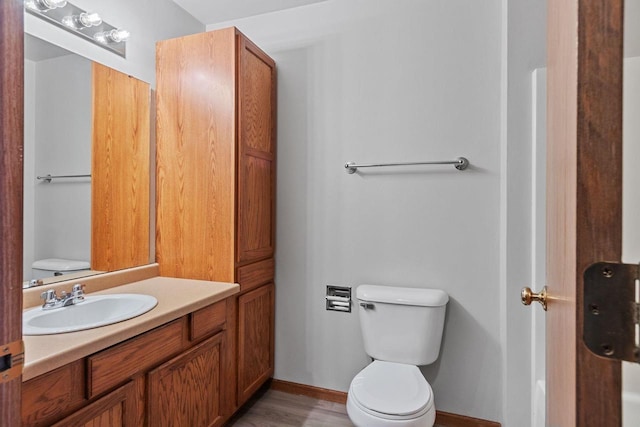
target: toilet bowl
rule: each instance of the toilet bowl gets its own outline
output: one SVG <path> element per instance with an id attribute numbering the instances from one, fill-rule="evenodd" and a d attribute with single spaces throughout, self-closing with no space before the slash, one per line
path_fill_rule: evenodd
<path id="1" fill-rule="evenodd" d="M 435 421 L 435 409 L 432 389 L 421 373 L 418 366 L 394 362 L 374 361 L 357 374 L 351 383 L 348 394 L 347 403 L 347 411 L 351 420 L 356 426 L 377 427 L 393 426 L 398 427 L 432 427 Z"/>

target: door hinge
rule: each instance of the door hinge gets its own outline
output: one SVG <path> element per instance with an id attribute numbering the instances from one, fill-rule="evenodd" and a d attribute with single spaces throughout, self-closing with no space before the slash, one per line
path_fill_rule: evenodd
<path id="1" fill-rule="evenodd" d="M 584 271 L 584 331 L 583 338 L 586 345 L 592 352 L 602 357 L 618 360 L 640 363 L 640 284 L 639 264 L 629 264 L 601 262 L 593 264 Z"/>
<path id="2" fill-rule="evenodd" d="M 22 370 L 24 363 L 24 345 L 22 339 L 11 343 L 0 346 L 0 384 L 11 381 L 17 378 L 22 374 Z"/>

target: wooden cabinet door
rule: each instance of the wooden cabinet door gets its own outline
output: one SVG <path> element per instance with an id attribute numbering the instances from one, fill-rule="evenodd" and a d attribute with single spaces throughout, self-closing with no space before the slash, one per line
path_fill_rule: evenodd
<path id="1" fill-rule="evenodd" d="M 273 375 L 274 359 L 274 284 L 270 283 L 245 294 L 241 295 L 238 300 L 238 404 L 242 404 L 269 378 Z"/>
<path id="2" fill-rule="evenodd" d="M 137 424 L 136 417 L 136 411 L 137 405 L 134 384 L 135 383 L 131 382 L 118 389 L 53 425 L 53 427 L 132 427 Z"/>
<path id="3" fill-rule="evenodd" d="M 109 271 L 149 264 L 150 188 L 149 172 L 150 168 L 150 91 L 149 84 L 95 62 L 92 65 L 92 172 L 91 193 L 92 198 L 91 265 L 92 270 Z"/>
<path id="4" fill-rule="evenodd" d="M 275 214 L 275 179 L 276 79 L 275 64 L 272 59 L 244 37 L 239 35 L 238 108 L 238 225 L 236 262 L 243 264 L 273 256 L 275 236 L 274 232 Z"/>
<path id="5" fill-rule="evenodd" d="M 221 409 L 221 369 L 225 345 L 225 333 L 221 332 L 155 369 L 148 374 L 148 396 L 147 415 L 148 425 L 156 427 L 166 426 L 170 427 L 179 426 L 200 427 L 221 425 L 223 420 Z"/>

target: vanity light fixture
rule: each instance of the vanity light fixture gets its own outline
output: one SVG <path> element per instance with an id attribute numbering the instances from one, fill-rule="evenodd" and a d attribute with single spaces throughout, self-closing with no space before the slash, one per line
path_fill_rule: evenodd
<path id="1" fill-rule="evenodd" d="M 24 3 L 26 12 L 32 15 L 36 16 L 106 49 L 111 51 L 123 57 L 126 57 L 126 42 L 130 35 L 128 31 L 114 26 L 104 22 L 98 13 L 94 12 L 88 12 L 72 4 L 65 0 L 26 0 Z"/>

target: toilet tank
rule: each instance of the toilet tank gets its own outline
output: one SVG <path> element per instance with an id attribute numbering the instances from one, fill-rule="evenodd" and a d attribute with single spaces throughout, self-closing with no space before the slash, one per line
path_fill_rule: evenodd
<path id="1" fill-rule="evenodd" d="M 416 365 L 425 365 L 433 363 L 438 357 L 443 333 L 446 305 L 449 299 L 447 293 L 438 289 L 410 288 L 370 285 L 359 285 L 356 291 L 356 296 L 359 301 L 359 315 L 366 353 L 374 359 Z"/>

